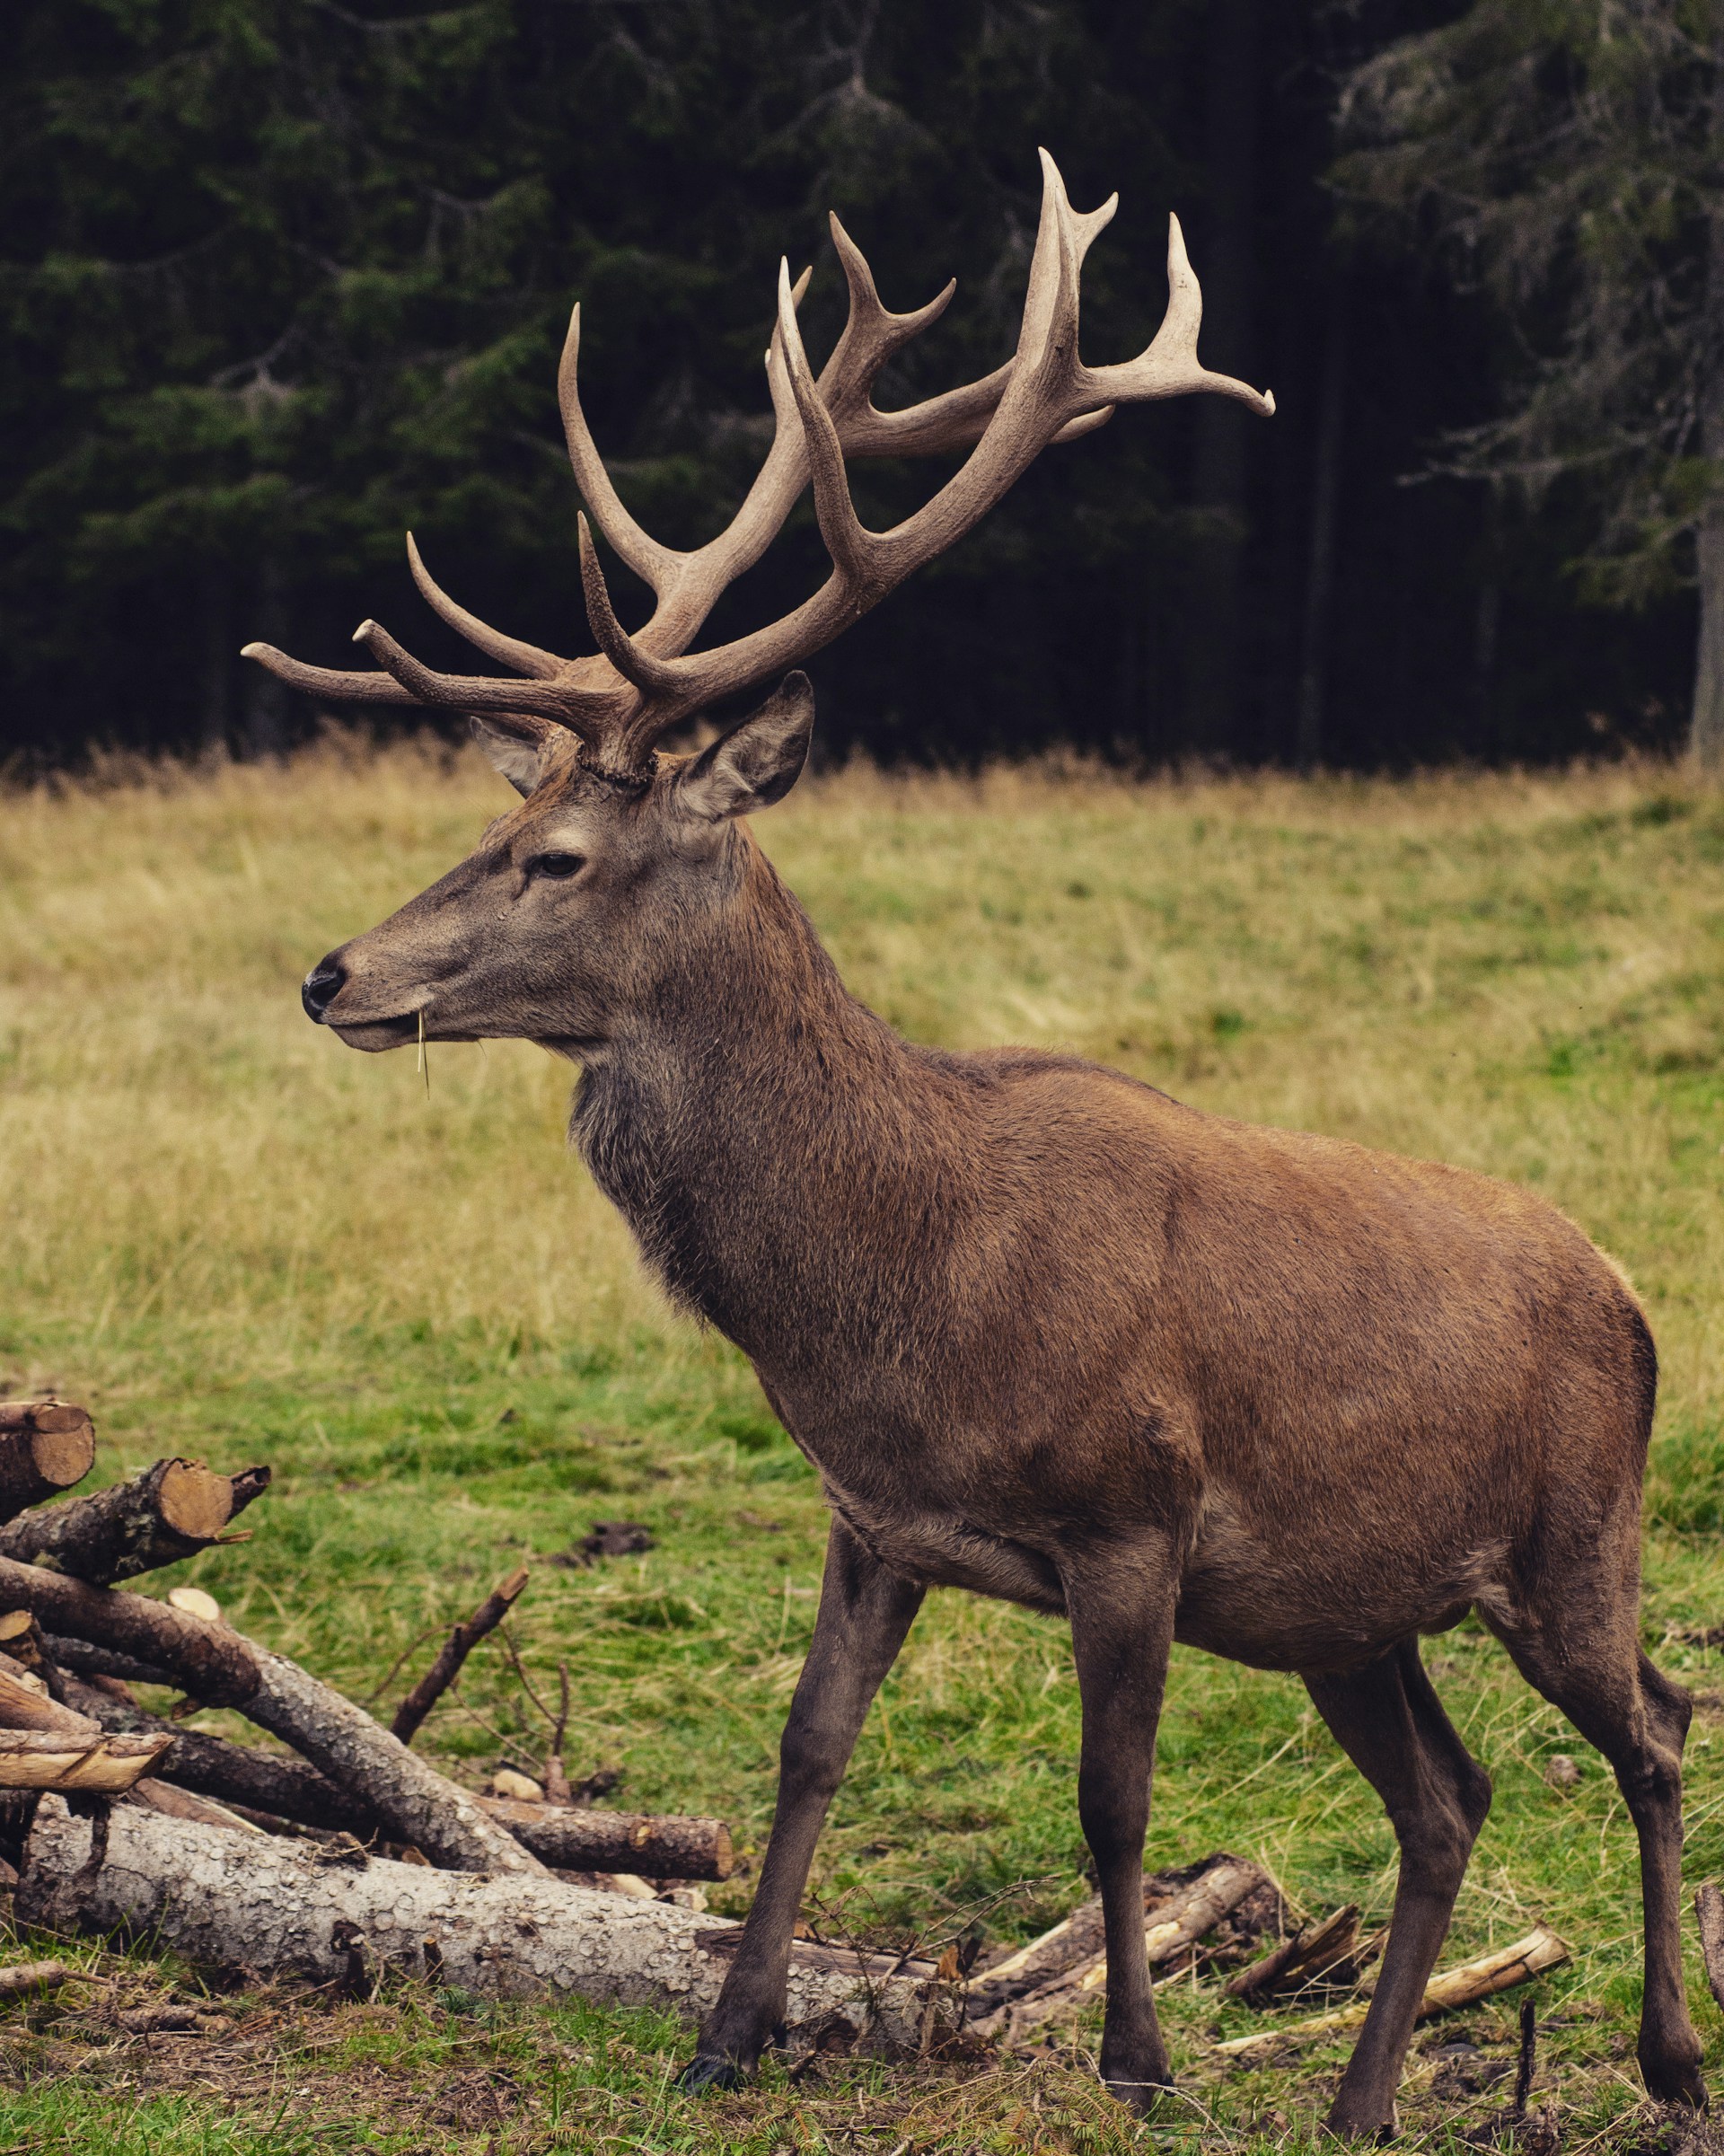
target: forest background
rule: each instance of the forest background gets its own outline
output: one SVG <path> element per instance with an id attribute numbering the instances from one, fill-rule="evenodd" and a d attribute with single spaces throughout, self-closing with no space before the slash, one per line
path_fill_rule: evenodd
<path id="1" fill-rule="evenodd" d="M 1505 762 L 1680 743 L 1693 710 L 1697 576 L 1709 515 L 1720 532 L 1710 581 L 1724 595 L 1724 527 L 1713 506 L 1724 406 L 1706 387 L 1724 290 L 1719 43 L 1711 0 L 25 0 L 11 12 L 0 118 L 0 753 L 40 768 L 97 744 L 268 753 L 311 730 L 317 714 L 237 656 L 253 637 L 322 663 L 348 663 L 354 621 L 374 613 L 438 665 L 459 650 L 410 591 L 400 534 L 411 525 L 440 580 L 482 616 L 557 649 L 580 649 L 572 485 L 561 453 L 552 383 L 569 302 L 584 299 L 583 393 L 629 506 L 666 541 L 687 545 L 727 519 L 769 438 L 761 367 L 779 253 L 818 266 L 805 319 L 817 361 L 842 317 L 823 212 L 840 211 L 899 308 L 960 277 L 953 313 L 904 357 L 881 400 L 910 399 L 997 365 L 1015 336 L 1045 142 L 1084 206 L 1121 189 L 1122 214 L 1086 269 L 1086 352 L 1101 360 L 1139 349 L 1162 312 L 1165 215 L 1181 213 L 1206 292 L 1205 360 L 1276 391 L 1272 425 L 1211 399 L 1136 413 L 1042 463 L 981 532 L 815 664 L 822 753 L 968 761 L 1061 741 L 1153 764 L 1186 758 L 1395 768 L 1456 756 Z M 824 570 L 806 505 L 799 521 L 714 619 L 718 637 L 794 605 Z M 929 474 L 873 466 L 858 477 L 864 515 L 889 520 L 926 492 Z"/>

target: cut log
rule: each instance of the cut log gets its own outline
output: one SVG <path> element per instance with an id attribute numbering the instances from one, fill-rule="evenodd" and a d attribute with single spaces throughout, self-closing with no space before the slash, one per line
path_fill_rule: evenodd
<path id="1" fill-rule="evenodd" d="M 502 1623 L 529 1581 L 529 1568 L 523 1565 L 496 1588 L 468 1620 L 453 1627 L 430 1668 L 399 1706 L 391 1725 L 391 1734 L 404 1744 L 409 1743 L 434 1705 L 457 1676 L 473 1646 Z"/>
<path id="2" fill-rule="evenodd" d="M 171 1457 L 110 1488 L 23 1513 L 0 1528 L 0 1556 L 38 1564 L 96 1585 L 111 1584 L 195 1555 L 224 1539 L 233 1518 L 268 1486 L 269 1469 L 256 1466 L 232 1477 L 216 1474 L 199 1463 Z"/>
<path id="3" fill-rule="evenodd" d="M 480 1799 L 485 1815 L 505 1826 L 542 1861 L 557 1870 L 635 1873 L 645 1877 L 721 1880 L 729 1878 L 734 1861 L 728 1828 L 718 1819 L 695 1817 L 656 1817 L 601 1811 L 590 1808 L 522 1803 L 502 1799 Z"/>
<path id="4" fill-rule="evenodd" d="M 715 2001 L 739 1932 L 671 1905 L 587 1891 L 545 1876 L 466 1878 L 382 1859 L 336 1865 L 299 1843 L 259 1837 L 237 1863 L 232 1834 L 117 1805 L 100 1828 L 51 1796 L 39 1803 L 14 1904 L 19 1922 L 66 1934 L 145 1936 L 209 1967 L 337 1984 L 347 1978 L 347 1942 L 359 1932 L 372 1967 L 399 1969 L 490 1997 L 576 1996 L 701 2012 Z M 924 1984 L 884 1960 L 826 1949 L 793 1954 L 787 2018 L 792 2025 L 817 2024 L 838 2013 L 878 2042 L 914 2048 L 925 2009 Z"/>
<path id="5" fill-rule="evenodd" d="M 1526 1981 L 1569 1960 L 1570 1949 L 1557 1935 L 1542 1925 L 1512 1945 L 1432 1976 L 1421 2000 L 1417 2019 L 1421 2021 L 1438 2013 L 1471 2004 Z M 1368 2000 L 1302 2022 L 1271 2027 L 1216 2045 L 1215 2051 L 1222 2055 L 1242 2055 L 1288 2042 L 1306 2042 L 1358 2027 L 1368 2012 Z"/>
<path id="6" fill-rule="evenodd" d="M 94 1587 L 36 1565 L 0 1557 L 0 1605 L 31 1611 L 54 1635 L 68 1635 L 115 1650 L 211 1705 L 238 1705 L 258 1689 L 259 1673 L 252 1656 L 237 1634 L 170 1608 L 166 1604 L 119 1590 Z"/>
<path id="7" fill-rule="evenodd" d="M 86 1736 L 72 1730 L 0 1729 L 0 1790 L 116 1792 L 128 1790 L 151 1770 L 169 1740 L 157 1738 L 109 1734 L 98 1729 Z"/>
<path id="8" fill-rule="evenodd" d="M 25 1509 L 75 1485 L 89 1472 L 94 1457 L 94 1432 L 85 1409 L 51 1398 L 39 1401 L 0 1403 L 0 1521 L 8 1521 Z"/>

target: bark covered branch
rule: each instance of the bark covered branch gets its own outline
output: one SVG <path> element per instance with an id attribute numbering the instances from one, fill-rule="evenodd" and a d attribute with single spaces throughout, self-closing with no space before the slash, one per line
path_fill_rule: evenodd
<path id="1" fill-rule="evenodd" d="M 259 1673 L 254 1657 L 236 1633 L 151 1599 L 116 1589 L 95 1587 L 44 1568 L 0 1556 L 0 1607 L 31 1610 L 53 1634 L 68 1635 L 111 1649 L 155 1671 L 211 1705 L 239 1706 L 259 1689 Z"/>
<path id="2" fill-rule="evenodd" d="M 225 1538 L 232 1520 L 269 1485 L 269 1468 L 255 1466 L 233 1476 L 221 1475 L 197 1462 L 170 1457 L 108 1489 L 24 1513 L 0 1528 L 0 1556 L 40 1565 L 92 1584 L 106 1585 L 184 1560 Z"/>

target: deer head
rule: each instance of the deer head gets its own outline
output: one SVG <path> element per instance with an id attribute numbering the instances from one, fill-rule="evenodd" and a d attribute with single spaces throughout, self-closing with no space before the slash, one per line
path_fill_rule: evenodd
<path id="1" fill-rule="evenodd" d="M 383 672 L 315 668 L 255 642 L 244 653 L 294 687 L 332 700 L 458 709 L 525 804 L 492 828 L 470 858 L 376 929 L 329 955 L 304 984 L 306 1009 L 355 1046 L 381 1050 L 416 1038 L 530 1037 L 576 1044 L 603 1038 L 617 1011 L 643 990 L 664 943 L 735 893 L 750 849 L 736 819 L 782 796 L 803 767 L 814 714 L 807 680 L 794 669 L 972 528 L 1045 448 L 1103 427 L 1119 405 L 1208 391 L 1271 414 L 1273 398 L 1201 366 L 1195 353 L 1202 303 L 1176 218 L 1170 219 L 1167 312 L 1155 339 L 1135 360 L 1091 368 L 1078 356 L 1078 276 L 1087 247 L 1115 214 L 1116 196 L 1091 213 L 1074 212 L 1053 160 L 1042 151 L 1042 203 L 1016 351 L 992 374 L 900 411 L 876 409 L 872 389 L 886 360 L 945 310 L 956 286 L 906 315 L 884 310 L 866 261 L 834 216 L 830 224 L 850 295 L 846 329 L 817 380 L 800 338 L 796 310 L 806 285 L 780 266 L 777 321 L 765 363 L 777 425 L 772 447 L 734 522 L 703 548 L 679 553 L 648 537 L 620 500 L 586 427 L 576 385 L 580 316 L 575 308 L 559 374 L 569 459 L 590 514 L 616 553 L 656 594 L 651 619 L 631 634 L 618 621 L 585 515 L 577 519 L 585 612 L 598 653 L 568 660 L 490 628 L 440 589 L 408 535 L 411 574 L 434 611 L 513 676 L 456 676 L 433 672 L 369 620 L 355 634 Z M 832 572 L 820 590 L 784 619 L 724 645 L 689 650 L 721 592 L 760 558 L 809 483 Z M 885 532 L 861 525 L 846 481 L 846 457 L 937 454 L 966 448 L 971 455 L 920 510 Z M 661 739 L 714 704 L 778 678 L 782 684 L 764 706 L 692 759 L 659 754 Z"/>

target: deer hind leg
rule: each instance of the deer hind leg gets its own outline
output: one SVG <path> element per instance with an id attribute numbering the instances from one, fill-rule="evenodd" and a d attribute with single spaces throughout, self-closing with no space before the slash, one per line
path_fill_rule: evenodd
<path id="1" fill-rule="evenodd" d="M 1680 1906 L 1683 1836 L 1681 1760 L 1693 1707 L 1688 1694 L 1658 1669 L 1639 1648 L 1638 1590 L 1583 1599 L 1570 1580 L 1562 1624 L 1492 1623 L 1522 1673 L 1609 1762 L 1639 1836 L 1642 1890 L 1645 1970 L 1638 2057 L 1648 2090 L 1658 2099 L 1706 2108 L 1701 2043 L 1689 2014 L 1682 1967 Z"/>
<path id="2" fill-rule="evenodd" d="M 1366 1668 L 1338 1676 L 1306 1676 L 1307 1690 L 1336 1739 L 1382 1799 L 1398 1840 L 1401 1860 L 1388 1946 L 1365 2025 L 1341 2081 L 1327 2123 L 1337 2135 L 1375 2136 L 1393 2128 L 1401 2070 L 1423 1993 L 1443 1942 L 1476 1835 L 1489 1809 L 1492 1785 L 1455 1732 L 1421 1663 L 1416 1641 L 1408 1640 Z"/>
<path id="3" fill-rule="evenodd" d="M 1103 1906 L 1107 1977 L 1100 2075 L 1116 2098 L 1141 2113 L 1171 2079 L 1153 2002 L 1145 1939 L 1142 1862 L 1157 1731 L 1172 1639 L 1176 1580 L 1172 1544 L 1157 1542 L 1062 1566 L 1083 1713 L 1078 1785 L 1079 1819 L 1095 1862 Z"/>
<path id="4" fill-rule="evenodd" d="M 832 1522 L 815 1631 L 781 1739 L 779 1788 L 769 1844 L 738 1952 L 679 2083 L 686 2090 L 734 2086 L 752 2068 L 784 2016 L 791 1943 L 808 1871 L 828 1806 L 843 1776 L 869 1706 L 896 1658 L 923 1598 L 923 1589 L 879 1564 L 840 1520 Z"/>

